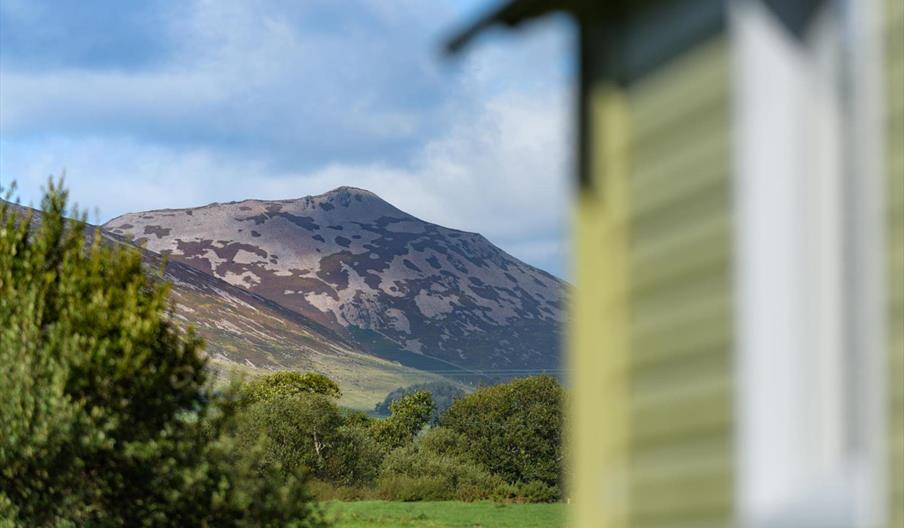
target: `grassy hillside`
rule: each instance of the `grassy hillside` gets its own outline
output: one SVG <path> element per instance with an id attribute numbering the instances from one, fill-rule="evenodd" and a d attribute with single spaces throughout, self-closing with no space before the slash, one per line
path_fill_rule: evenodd
<path id="1" fill-rule="evenodd" d="M 388 393 L 399 388 L 429 381 L 439 381 L 450 382 L 448 379 L 399 365 L 354 351 L 347 351 L 340 360 L 334 357 L 314 358 L 311 368 L 285 367 L 306 372 L 319 372 L 338 382 L 344 393 L 339 402 L 341 406 L 354 410 L 371 411 L 377 403 L 382 402 Z M 253 377 L 273 371 L 253 367 L 214 357 L 210 363 L 217 373 L 218 380 L 226 382 L 232 374 L 245 377 Z"/>

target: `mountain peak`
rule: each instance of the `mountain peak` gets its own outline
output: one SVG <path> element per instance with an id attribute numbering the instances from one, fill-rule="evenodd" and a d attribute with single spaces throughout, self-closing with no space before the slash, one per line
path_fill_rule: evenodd
<path id="1" fill-rule="evenodd" d="M 307 202 L 330 203 L 335 206 L 346 207 L 357 203 L 361 204 L 370 205 L 378 204 L 381 206 L 393 207 L 391 205 L 376 194 L 365 189 L 349 186 L 341 186 L 334 189 L 318 195 L 302 198 L 299 200 Z"/>
<path id="2" fill-rule="evenodd" d="M 341 186 L 320 195 L 321 196 L 340 196 L 345 195 L 356 196 L 360 196 L 368 198 L 372 198 L 381 199 L 378 195 L 368 190 L 361 188 L 350 186 Z"/>
<path id="3" fill-rule="evenodd" d="M 520 365 L 547 367 L 557 363 L 560 325 L 564 317 L 564 290 L 559 280 L 512 257 L 478 234 L 459 231 L 422 221 L 400 210 L 369 191 L 345 185 L 322 194 L 290 200 L 249 200 L 190 209 L 131 213 L 112 220 L 103 227 L 118 235 L 132 238 L 149 249 L 263 297 L 334 330 L 373 354 L 396 358 L 402 353 L 469 368 Z"/>

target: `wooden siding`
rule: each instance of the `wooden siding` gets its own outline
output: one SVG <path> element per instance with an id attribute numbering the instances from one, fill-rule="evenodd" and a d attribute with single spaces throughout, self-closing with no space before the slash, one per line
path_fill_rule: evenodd
<path id="1" fill-rule="evenodd" d="M 631 527 L 727 526 L 732 516 L 732 323 L 730 261 L 730 148 L 728 51 L 724 38 L 718 37 L 698 46 L 632 86 L 627 94 L 630 124 L 629 227 L 629 322 L 630 520 Z"/>
<path id="2" fill-rule="evenodd" d="M 627 261 L 626 138 L 627 124 L 623 92 L 611 83 L 600 82 L 587 87 L 588 137 L 588 168 L 593 184 L 583 190 L 577 205 L 575 276 L 577 285 L 572 298 L 572 326 L 570 334 L 569 365 L 573 395 L 569 424 L 572 466 L 569 471 L 570 487 L 573 491 L 570 526 L 581 528 L 623 528 L 627 526 L 626 444 L 629 427 L 627 420 L 627 310 L 626 293 Z"/>
<path id="3" fill-rule="evenodd" d="M 889 432 L 888 436 L 889 458 L 889 502 L 890 512 L 889 527 L 904 527 L 904 3 L 900 0 L 885 0 L 886 10 L 883 20 L 885 29 L 886 91 L 887 140 L 886 145 L 887 182 L 888 298 L 888 342 Z"/>

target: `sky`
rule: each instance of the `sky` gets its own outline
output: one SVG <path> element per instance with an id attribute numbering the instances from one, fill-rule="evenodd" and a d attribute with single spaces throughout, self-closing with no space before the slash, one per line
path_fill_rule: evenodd
<path id="1" fill-rule="evenodd" d="M 568 277 L 568 207 L 572 185 L 572 28 L 560 17 L 534 23 L 517 32 L 492 31 L 456 59 L 443 56 L 440 48 L 449 35 L 495 3 L 473 0 L 155 0 L 110 2 L 106 0 L 1 0 L 0 5 L 0 186 L 16 180 L 18 196 L 24 204 L 37 204 L 49 176 L 63 173 L 73 200 L 89 212 L 89 220 L 102 222 L 126 212 L 249 199 L 291 199 L 349 185 L 369 189 L 399 208 L 425 220 L 453 228 L 479 232 L 516 257 L 559 276 Z"/>

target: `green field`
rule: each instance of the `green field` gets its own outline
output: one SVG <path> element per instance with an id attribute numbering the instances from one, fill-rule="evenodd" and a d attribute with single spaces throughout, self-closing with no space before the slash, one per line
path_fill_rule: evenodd
<path id="1" fill-rule="evenodd" d="M 448 502 L 397 502 L 375 501 L 345 502 L 331 501 L 323 504 L 329 519 L 333 521 L 336 528 L 403 527 L 424 527 L 439 528 L 454 527 L 485 528 L 552 528 L 564 526 L 565 505 L 560 503 L 556 504 L 511 504 Z"/>

